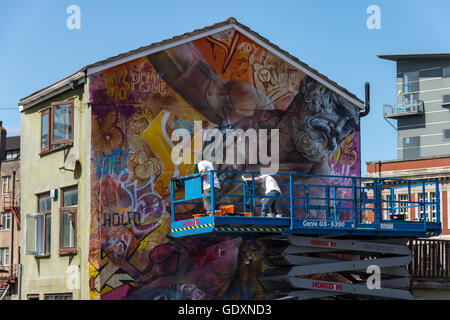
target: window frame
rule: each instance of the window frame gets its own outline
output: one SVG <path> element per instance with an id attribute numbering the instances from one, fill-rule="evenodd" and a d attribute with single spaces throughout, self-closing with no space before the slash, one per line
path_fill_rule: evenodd
<path id="1" fill-rule="evenodd" d="M 2 194 L 6 194 L 10 193 L 10 189 L 11 175 L 6 175 L 1 177 L 2 178 L 1 185 L 1 190 Z M 7 190 L 5 192 L 4 189 L 5 182 L 7 182 L 6 187 Z"/>
<path id="2" fill-rule="evenodd" d="M 442 78 L 446 78 L 450 77 L 450 67 L 443 67 L 442 70 Z M 446 73 L 447 69 L 449 73 Z"/>
<path id="3" fill-rule="evenodd" d="M 0 265 L 3 266 L 7 267 L 10 266 L 10 252 L 9 247 L 1 247 L 0 250 Z M 4 251 L 5 253 L 7 249 L 7 259 L 6 263 L 2 263 L 5 261 L 3 261 L 4 255 Z"/>
<path id="4" fill-rule="evenodd" d="M 20 153 L 19 149 L 12 149 L 14 150 L 10 150 L 6 151 L 6 160 L 9 161 L 18 159 L 20 157 Z"/>
<path id="5" fill-rule="evenodd" d="M 68 100 L 53 102 L 52 101 L 51 106 L 41 111 L 41 123 L 40 156 L 50 152 L 63 149 L 73 145 L 74 137 L 74 98 Z M 65 105 L 70 103 L 71 107 L 71 117 L 70 119 L 72 128 L 71 131 L 70 139 L 54 140 L 53 130 L 54 128 L 54 112 L 55 106 Z M 47 114 L 48 116 L 48 144 L 46 148 L 42 148 L 42 142 L 43 116 Z"/>
<path id="6" fill-rule="evenodd" d="M 50 150 L 50 145 L 51 137 L 50 139 L 51 131 L 51 119 L 50 121 L 51 106 L 50 108 L 46 108 L 46 109 L 41 111 L 41 128 L 40 147 L 41 153 L 44 152 L 46 152 Z M 48 135 L 47 139 L 48 139 L 47 143 L 47 147 L 43 148 L 42 147 L 43 127 L 44 129 L 43 123 L 43 119 L 44 115 L 47 115 L 48 120 L 46 121 L 48 122 L 47 129 L 48 133 L 46 134 Z"/>
<path id="7" fill-rule="evenodd" d="M 446 97 L 450 97 L 450 94 L 443 94 L 441 97 L 442 101 L 441 99 L 441 103 L 442 107 L 446 108 L 450 107 L 450 101 L 445 102 L 444 99 L 445 101 Z"/>
<path id="8" fill-rule="evenodd" d="M 40 298 L 39 294 L 27 294 L 27 300 L 40 300 Z"/>
<path id="9" fill-rule="evenodd" d="M 39 201 L 41 196 L 49 196 L 50 198 L 50 202 L 51 204 L 51 199 L 50 192 L 45 192 L 43 193 L 37 194 L 37 207 L 39 214 L 43 214 L 43 236 L 42 234 L 43 240 L 43 253 L 41 254 L 37 254 L 34 256 L 41 257 L 50 257 L 51 255 L 51 246 L 49 251 L 47 254 L 47 241 L 46 237 L 48 225 L 47 227 L 47 216 L 50 216 L 50 239 L 51 237 L 51 209 L 49 210 L 41 211 L 40 206 L 40 201 Z M 51 238 L 50 240 L 50 245 L 51 243 Z"/>
<path id="10" fill-rule="evenodd" d="M 77 193 L 77 199 L 78 197 L 78 185 L 74 185 L 62 188 L 61 189 L 60 203 L 59 216 L 59 223 L 60 221 L 59 230 L 59 249 L 60 255 L 69 254 L 77 254 L 77 243 L 78 207 L 78 200 L 76 205 L 68 206 L 64 206 L 64 193 L 69 189 L 76 189 Z M 74 243 L 73 247 L 63 247 L 63 211 L 73 211 L 74 227 Z"/>
<path id="11" fill-rule="evenodd" d="M 11 229 L 11 211 L 10 211 L 7 210 L 0 213 L 0 231 L 7 231 Z M 7 218 L 8 223 L 8 227 L 6 228 L 3 223 L 4 215 L 8 214 L 8 220 Z"/>
<path id="12" fill-rule="evenodd" d="M 406 205 L 409 200 L 410 202 L 408 193 L 399 193 L 394 195 L 394 198 L 396 205 L 394 206 L 399 207 L 403 207 L 405 203 L 403 202 L 406 202 Z M 395 212 L 396 215 L 404 215 L 406 221 L 410 219 L 410 208 L 399 208 L 401 209 L 396 209 Z"/>
<path id="13" fill-rule="evenodd" d="M 73 132 L 74 108 L 74 103 L 73 99 L 65 101 L 53 102 L 51 105 L 51 135 L 51 145 L 55 145 L 73 143 Z M 55 106 L 66 105 L 67 105 L 70 104 L 71 106 L 71 120 L 70 118 L 72 128 L 70 138 L 68 139 L 56 140 L 55 141 L 53 136 L 54 122 L 54 112 Z"/>
<path id="14" fill-rule="evenodd" d="M 443 140 L 450 140 L 450 133 L 450 129 L 443 129 Z M 446 137 L 446 132 L 447 132 L 449 133 L 449 137 Z"/>
<path id="15" fill-rule="evenodd" d="M 73 300 L 73 294 L 71 293 L 52 293 L 48 294 L 44 294 L 44 300 L 57 300 L 56 297 L 62 297 L 64 298 L 60 300 Z M 48 299 L 49 297 L 53 297 L 53 299 Z M 64 299 L 68 297 L 70 297 L 70 299 Z"/>

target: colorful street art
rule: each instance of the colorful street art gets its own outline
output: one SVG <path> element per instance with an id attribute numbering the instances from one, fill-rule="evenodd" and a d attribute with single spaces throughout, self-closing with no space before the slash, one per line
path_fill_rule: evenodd
<path id="1" fill-rule="evenodd" d="M 203 128 L 280 129 L 280 172 L 291 172 L 356 176 L 360 176 L 360 143 L 358 111 L 356 107 L 234 29 L 225 31 L 121 64 L 91 75 L 89 81 L 92 111 L 91 210 L 90 251 L 89 258 L 91 299 L 263 299 L 265 294 L 256 278 L 263 264 L 258 259 L 262 249 L 255 243 L 239 238 L 193 238 L 175 239 L 170 236 L 170 205 L 169 184 L 172 177 L 194 174 L 195 164 L 174 164 L 171 160 L 171 132 L 178 128 L 186 128 L 195 136 L 194 121 L 202 121 Z M 259 171 L 261 164 L 220 164 L 217 169 Z M 177 214 L 181 217 L 188 217 L 203 210 L 203 206 L 185 205 Z M 235 186 L 225 183 L 221 193 L 233 193 Z M 316 178 L 302 178 L 302 182 L 318 182 Z M 321 183 L 339 183 L 321 177 Z M 344 210 L 340 220 L 349 219 Z M 346 197 L 345 191 L 340 191 L 342 199 Z M 314 218 L 322 219 L 320 211 Z"/>

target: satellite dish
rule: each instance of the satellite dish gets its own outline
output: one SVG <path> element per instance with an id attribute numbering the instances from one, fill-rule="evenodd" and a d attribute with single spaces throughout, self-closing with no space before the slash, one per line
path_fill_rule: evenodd
<path id="1" fill-rule="evenodd" d="M 77 160 L 78 162 L 76 155 L 72 154 L 69 154 L 66 159 L 64 166 L 64 169 L 70 171 L 75 171 Z"/>

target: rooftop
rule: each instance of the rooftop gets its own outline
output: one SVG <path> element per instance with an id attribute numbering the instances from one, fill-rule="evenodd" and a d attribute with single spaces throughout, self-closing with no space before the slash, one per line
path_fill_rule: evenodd
<path id="1" fill-rule="evenodd" d="M 6 148 L 5 146 L 6 151 L 20 149 L 20 136 L 14 136 L 10 137 L 7 137 L 6 140 Z"/>
<path id="2" fill-rule="evenodd" d="M 231 17 L 224 21 L 174 37 L 129 51 L 86 66 L 73 74 L 51 85 L 20 99 L 19 103 L 19 110 L 22 111 L 58 93 L 70 89 L 70 81 L 84 81 L 84 76 L 92 74 L 113 66 L 162 50 L 217 32 L 230 28 L 234 28 L 243 33 L 250 36 L 267 49 L 284 58 L 288 61 L 297 66 L 304 72 L 338 94 L 339 94 L 362 109 L 364 108 L 364 102 L 346 89 L 319 72 L 288 53 L 260 35 Z"/>
<path id="3" fill-rule="evenodd" d="M 385 54 L 377 55 L 379 58 L 394 61 L 409 61 L 414 60 L 435 59 L 449 59 L 450 61 L 450 53 L 407 53 L 405 54 Z"/>

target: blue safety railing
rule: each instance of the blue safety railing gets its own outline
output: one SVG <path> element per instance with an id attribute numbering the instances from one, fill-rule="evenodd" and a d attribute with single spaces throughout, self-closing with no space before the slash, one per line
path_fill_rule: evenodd
<path id="1" fill-rule="evenodd" d="M 397 236 L 424 237 L 436 235 L 441 232 L 440 216 L 439 183 L 433 180 L 415 180 L 303 174 L 295 173 L 281 173 L 271 174 L 277 181 L 282 192 L 280 196 L 269 196 L 264 194 L 263 188 L 257 189 L 261 183 L 254 180 L 261 173 L 246 171 L 230 171 L 212 170 L 203 174 L 199 173 L 171 179 L 171 198 L 172 232 L 175 236 L 194 235 L 209 233 L 232 232 L 270 232 L 273 225 L 282 233 L 288 234 L 305 233 L 321 233 L 325 234 L 342 233 Z M 281 217 L 260 217 L 261 199 L 276 198 L 280 200 Z M 203 199 L 208 197 L 212 208 L 219 208 L 225 205 L 234 205 L 234 212 L 224 215 L 214 209 L 207 213 L 203 208 Z M 213 172 L 218 176 L 221 187 L 219 194 L 212 187 L 209 194 L 204 194 L 202 188 L 203 179 L 209 174 L 209 185 L 215 185 Z M 195 216 L 189 213 L 192 208 L 198 208 Z M 248 182 L 242 181 L 241 176 L 252 179 Z M 252 213 L 251 218 L 243 213 Z M 182 209 L 177 211 L 182 204 Z"/>

